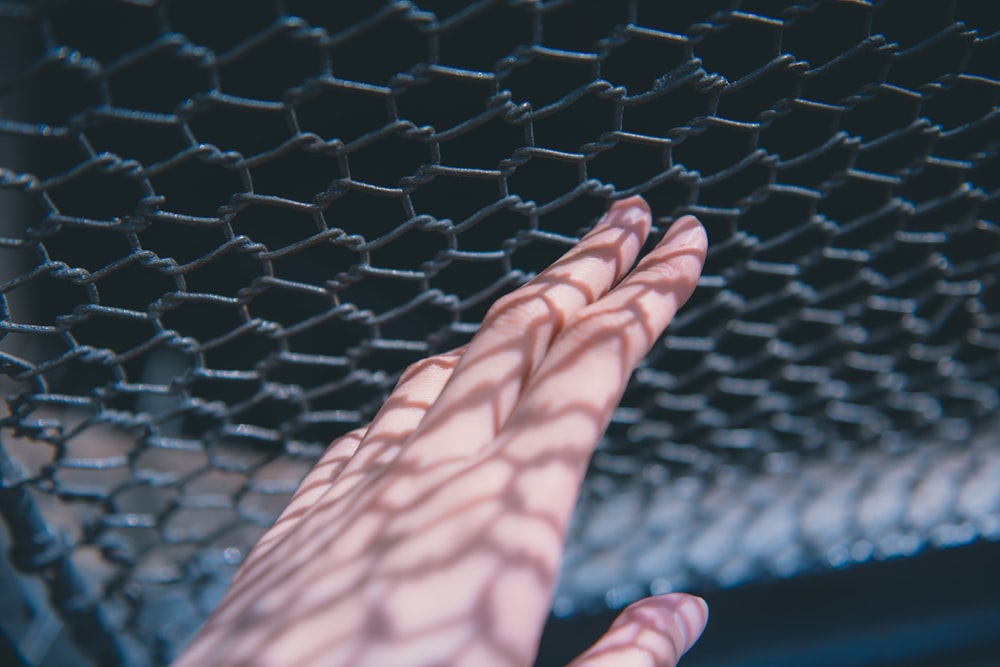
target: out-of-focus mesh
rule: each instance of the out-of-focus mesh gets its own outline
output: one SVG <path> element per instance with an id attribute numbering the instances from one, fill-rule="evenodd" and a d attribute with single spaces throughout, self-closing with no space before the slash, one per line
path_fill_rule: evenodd
<path id="1" fill-rule="evenodd" d="M 100 664 L 166 662 L 211 611 L 233 570 L 330 439 L 370 419 L 406 363 L 468 340 L 488 305 L 567 249 L 613 199 L 641 192 L 653 205 L 657 238 L 677 215 L 696 213 L 710 233 L 710 252 L 697 292 L 638 372 L 592 465 L 572 532 L 556 613 L 686 586 L 727 585 L 1000 536 L 1000 454 L 982 420 L 997 409 L 1000 374 L 1000 113 L 1000 22 L 992 3 L 967 0 L 864 2 L 517 0 L 324 3 L 298 0 L 26 2 L 0 0 L 0 382 L 6 402 L 0 417 L 0 501 L 17 569 L 43 576 L 62 619 Z"/>

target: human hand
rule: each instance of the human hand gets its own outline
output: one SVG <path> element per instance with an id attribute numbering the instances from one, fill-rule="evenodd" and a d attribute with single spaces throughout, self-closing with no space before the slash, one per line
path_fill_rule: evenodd
<path id="1" fill-rule="evenodd" d="M 662 242 L 630 271 L 649 232 L 651 220 L 647 203 L 637 197 L 617 203 L 582 241 L 532 281 L 493 304 L 475 338 L 465 347 L 411 365 L 372 423 L 335 441 L 305 479 L 282 515 L 244 560 L 219 608 L 175 665 L 346 666 L 531 666 L 558 574 L 565 532 L 590 456 L 608 424 L 632 372 L 692 292 L 703 265 L 707 243 L 704 229 L 692 216 L 676 220 Z M 573 662 L 574 667 L 673 665 L 702 632 L 708 613 L 703 601 L 680 593 L 644 599 L 627 608 L 600 641 Z"/>

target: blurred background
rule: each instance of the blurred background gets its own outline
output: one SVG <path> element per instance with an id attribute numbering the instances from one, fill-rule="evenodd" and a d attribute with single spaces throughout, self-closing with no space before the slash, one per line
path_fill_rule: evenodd
<path id="1" fill-rule="evenodd" d="M 235 568 L 330 440 L 370 419 L 406 363 L 468 341 L 489 304 L 542 269 L 587 231 L 612 200 L 642 193 L 656 215 L 651 244 L 682 214 L 696 214 L 710 233 L 709 259 L 695 295 L 636 374 L 586 477 L 538 665 L 560 665 L 596 638 L 623 606 L 645 595 L 686 589 L 708 598 L 713 619 L 685 665 L 1000 665 L 1000 448 L 996 443 L 1000 371 L 1000 7 L 982 0 L 881 1 L 431 0 L 342 4 L 289 0 L 0 0 L 0 456 L 0 665 L 167 664 L 212 610 Z"/>

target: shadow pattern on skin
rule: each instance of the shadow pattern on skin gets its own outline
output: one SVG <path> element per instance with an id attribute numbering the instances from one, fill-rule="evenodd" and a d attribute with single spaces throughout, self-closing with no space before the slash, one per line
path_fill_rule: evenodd
<path id="1" fill-rule="evenodd" d="M 706 250 L 705 232 L 693 217 L 679 219 L 658 246 L 629 273 L 650 229 L 650 213 L 644 201 L 634 198 L 618 203 L 577 246 L 527 285 L 495 303 L 469 346 L 411 365 L 371 425 L 337 440 L 303 482 L 287 509 L 245 560 L 219 608 L 176 665 L 347 665 L 352 666 L 531 665 L 557 578 L 565 532 L 589 458 L 606 427 L 633 370 L 695 287 Z M 581 665 L 673 665 L 700 632 L 706 618 L 704 604 L 689 596 L 675 595 L 641 601 L 625 612 L 606 637 L 577 661 Z"/>

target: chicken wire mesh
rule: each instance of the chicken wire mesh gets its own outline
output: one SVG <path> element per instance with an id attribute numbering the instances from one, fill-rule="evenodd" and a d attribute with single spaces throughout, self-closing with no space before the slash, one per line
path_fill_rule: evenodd
<path id="1" fill-rule="evenodd" d="M 991 3 L 962 0 L 865 2 L 515 0 L 323 3 L 300 0 L 105 0 L 85 3 L 0 0 L 0 381 L 6 401 L 0 417 L 0 506 L 8 529 L 8 560 L 26 583 L 36 574 L 80 647 L 100 664 L 168 662 L 216 604 L 231 573 L 330 439 L 370 419 L 406 363 L 467 341 L 490 303 L 531 276 L 573 243 L 614 199 L 641 192 L 655 213 L 654 241 L 678 215 L 694 213 L 709 230 L 710 250 L 699 289 L 635 376 L 591 467 L 571 533 L 555 611 L 564 614 L 687 586 L 723 585 L 915 553 L 924 548 L 1000 538 L 1000 452 L 994 443 L 1000 340 L 999 16 Z"/>

